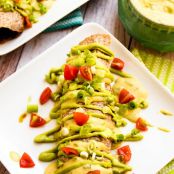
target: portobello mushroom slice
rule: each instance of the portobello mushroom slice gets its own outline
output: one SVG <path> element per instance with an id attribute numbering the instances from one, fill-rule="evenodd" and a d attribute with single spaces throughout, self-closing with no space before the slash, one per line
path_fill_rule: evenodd
<path id="1" fill-rule="evenodd" d="M 24 28 L 24 18 L 17 12 L 0 12 L 0 42 L 3 42 L 10 39 L 17 37 L 19 34 L 23 32 Z"/>

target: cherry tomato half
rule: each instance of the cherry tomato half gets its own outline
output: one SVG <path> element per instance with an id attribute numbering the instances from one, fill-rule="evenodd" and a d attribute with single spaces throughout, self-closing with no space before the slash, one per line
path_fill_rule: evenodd
<path id="1" fill-rule="evenodd" d="M 42 105 L 46 103 L 50 98 L 52 93 L 52 90 L 48 87 L 44 89 L 40 96 L 40 104 L 42 104 Z"/>
<path id="2" fill-rule="evenodd" d="M 119 154 L 121 158 L 125 163 L 129 161 L 130 161 L 131 157 L 131 151 L 129 145 L 125 145 L 127 146 L 124 146 L 120 148 L 117 149 L 118 156 Z"/>
<path id="3" fill-rule="evenodd" d="M 30 123 L 30 127 L 40 127 L 46 124 L 46 121 L 41 117 L 34 113 L 32 113 L 31 116 Z"/>
<path id="4" fill-rule="evenodd" d="M 146 122 L 140 117 L 139 117 L 136 122 L 136 128 L 140 130 L 141 131 L 147 131 L 148 130 Z"/>
<path id="5" fill-rule="evenodd" d="M 94 171 L 90 171 L 86 174 L 100 174 L 100 170 L 95 170 Z"/>
<path id="6" fill-rule="evenodd" d="M 74 155 L 78 156 L 79 154 L 79 153 L 76 149 L 69 147 L 63 147 L 62 150 L 65 154 L 70 155 Z"/>
<path id="7" fill-rule="evenodd" d="M 65 80 L 74 80 L 77 76 L 79 69 L 78 67 L 66 64 L 64 70 L 64 76 Z"/>
<path id="8" fill-rule="evenodd" d="M 28 16 L 25 16 L 24 19 L 26 28 L 31 28 L 32 26 L 32 25 L 31 21 L 30 21 Z"/>
<path id="9" fill-rule="evenodd" d="M 20 161 L 20 167 L 23 168 L 31 168 L 35 166 L 35 164 L 31 158 L 27 153 L 24 153 L 21 158 Z"/>
<path id="10" fill-rule="evenodd" d="M 135 97 L 131 94 L 130 94 L 128 90 L 127 92 L 127 90 L 123 88 L 120 92 L 119 95 L 119 103 L 124 104 L 125 104 L 135 99 Z"/>
<path id="11" fill-rule="evenodd" d="M 92 74 L 91 67 L 87 66 L 81 66 L 80 69 L 80 73 L 82 77 L 86 80 L 91 81 L 93 77 L 92 78 Z"/>
<path id="12" fill-rule="evenodd" d="M 74 121 L 75 121 L 77 125 L 81 126 L 87 123 L 87 122 L 89 118 L 89 116 L 87 114 L 79 112 L 75 112 L 73 113 L 74 117 Z"/>
<path id="13" fill-rule="evenodd" d="M 111 64 L 111 67 L 117 70 L 122 70 L 124 67 L 124 63 L 121 59 L 117 58 L 114 58 Z"/>

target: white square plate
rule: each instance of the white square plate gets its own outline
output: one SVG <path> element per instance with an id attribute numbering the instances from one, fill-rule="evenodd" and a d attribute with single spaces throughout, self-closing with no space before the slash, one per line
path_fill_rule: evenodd
<path id="1" fill-rule="evenodd" d="M 22 125 L 18 123 L 18 116 L 26 109 L 27 99 L 30 95 L 34 103 L 38 101 L 39 95 L 44 88 L 48 85 L 44 81 L 44 75 L 48 72 L 51 67 L 57 67 L 61 65 L 65 62 L 66 56 L 71 47 L 77 44 L 87 36 L 98 33 L 108 33 L 107 31 L 97 24 L 90 23 L 82 26 L 74 31 L 66 37 L 21 69 L 0 84 L 0 159 L 12 174 L 43 174 L 47 164 L 38 161 L 37 159 L 40 152 L 52 146 L 51 144 L 34 144 L 33 139 L 36 135 L 50 129 L 53 123 L 51 123 L 42 128 L 34 129 L 29 128 L 28 123 L 29 122 L 28 117 Z M 171 130 L 171 133 L 162 132 L 155 128 L 150 128 L 144 135 L 144 139 L 141 141 L 133 143 L 129 143 L 132 150 L 132 158 L 130 164 L 134 169 L 133 172 L 136 174 L 154 174 L 170 160 L 174 157 L 174 117 L 167 117 L 159 114 L 160 109 L 165 109 L 174 113 L 174 98 L 144 66 L 115 38 L 111 34 L 112 41 L 111 48 L 115 53 L 116 56 L 121 58 L 126 62 L 125 71 L 129 72 L 140 80 L 147 90 L 149 94 L 149 108 L 145 110 L 142 114 L 148 121 L 155 125 L 167 128 Z M 36 167 L 32 169 L 20 169 L 19 164 L 12 161 L 9 157 L 9 151 L 15 151 L 21 153 L 26 152 L 30 154 L 36 163 Z M 48 116 L 49 110 L 52 105 L 51 102 L 40 108 L 39 113 L 44 117 Z"/>
<path id="2" fill-rule="evenodd" d="M 21 34 L 21 35 L 16 38 L 6 42 L 2 44 L 0 44 L 0 56 L 6 54 L 10 52 L 27 42 L 34 37 L 56 22 L 80 6 L 90 0 L 55 0 L 51 9 L 44 15 L 40 17 L 38 22 L 31 27 L 33 28 L 27 29 Z"/>

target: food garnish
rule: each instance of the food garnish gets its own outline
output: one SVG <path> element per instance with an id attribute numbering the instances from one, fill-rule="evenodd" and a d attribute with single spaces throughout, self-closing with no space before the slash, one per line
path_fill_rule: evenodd
<path id="1" fill-rule="evenodd" d="M 131 151 L 129 145 L 127 145 L 122 147 L 121 147 L 117 149 L 117 152 L 121 159 L 122 160 L 126 163 L 126 162 L 130 161 L 132 153 L 131 155 Z"/>
<path id="2" fill-rule="evenodd" d="M 121 59 L 117 58 L 114 58 L 111 64 L 111 67 L 117 70 L 122 70 L 124 67 L 124 63 Z"/>
<path id="3" fill-rule="evenodd" d="M 81 126 L 87 123 L 87 122 L 89 118 L 90 117 L 86 114 L 81 112 L 75 112 L 73 113 L 74 117 L 74 120 L 76 123 L 77 124 L 80 126 Z"/>
<path id="4" fill-rule="evenodd" d="M 67 80 L 74 80 L 77 76 L 79 69 L 78 67 L 74 66 L 73 66 L 66 64 L 64 70 L 64 78 Z"/>
<path id="5" fill-rule="evenodd" d="M 144 121 L 146 120 L 144 120 L 140 117 L 139 117 L 136 122 L 136 128 L 142 131 L 147 131 L 148 130 L 147 123 Z"/>
<path id="6" fill-rule="evenodd" d="M 47 103 L 50 98 L 51 98 L 52 92 L 52 90 L 48 87 L 46 87 L 43 91 L 40 96 L 40 104 L 42 105 L 46 103 L 46 101 Z"/>
<path id="7" fill-rule="evenodd" d="M 35 164 L 31 157 L 26 153 L 24 153 L 21 158 L 20 161 L 20 167 L 23 168 L 31 168 L 35 166 Z"/>
<path id="8" fill-rule="evenodd" d="M 46 124 L 47 123 L 45 119 L 44 119 L 38 115 L 34 113 L 31 114 L 30 123 L 30 127 L 40 127 Z"/>

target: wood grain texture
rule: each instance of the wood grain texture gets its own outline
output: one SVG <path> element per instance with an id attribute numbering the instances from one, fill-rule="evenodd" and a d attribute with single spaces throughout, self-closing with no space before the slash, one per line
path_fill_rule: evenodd
<path id="1" fill-rule="evenodd" d="M 3 56 L 0 57 L 0 81 L 1 81 L 10 75 L 14 72 L 16 71 L 16 67 L 18 66 L 18 61 L 19 63 L 21 52 L 22 54 L 23 47 L 21 47 L 16 50 L 12 52 L 7 55 Z"/>
<path id="2" fill-rule="evenodd" d="M 0 56 L 0 81 L 4 80 L 6 78 L 24 65 L 29 62 L 37 56 L 69 33 L 75 28 L 70 28 L 70 29 L 55 31 L 57 32 L 47 33 L 43 33 L 34 38 L 30 41 L 21 47 L 14 51 L 4 56 Z M 130 38 L 125 31 L 123 27 L 118 18 L 117 11 L 117 0 L 91 0 L 86 4 L 81 7 L 82 12 L 84 19 L 84 23 L 92 22 L 96 22 L 100 24 L 108 30 L 115 36 L 127 47 L 129 46 L 129 42 Z M 0 164 L 0 174 L 9 174 L 7 170 L 5 169 L 1 163 Z"/>

